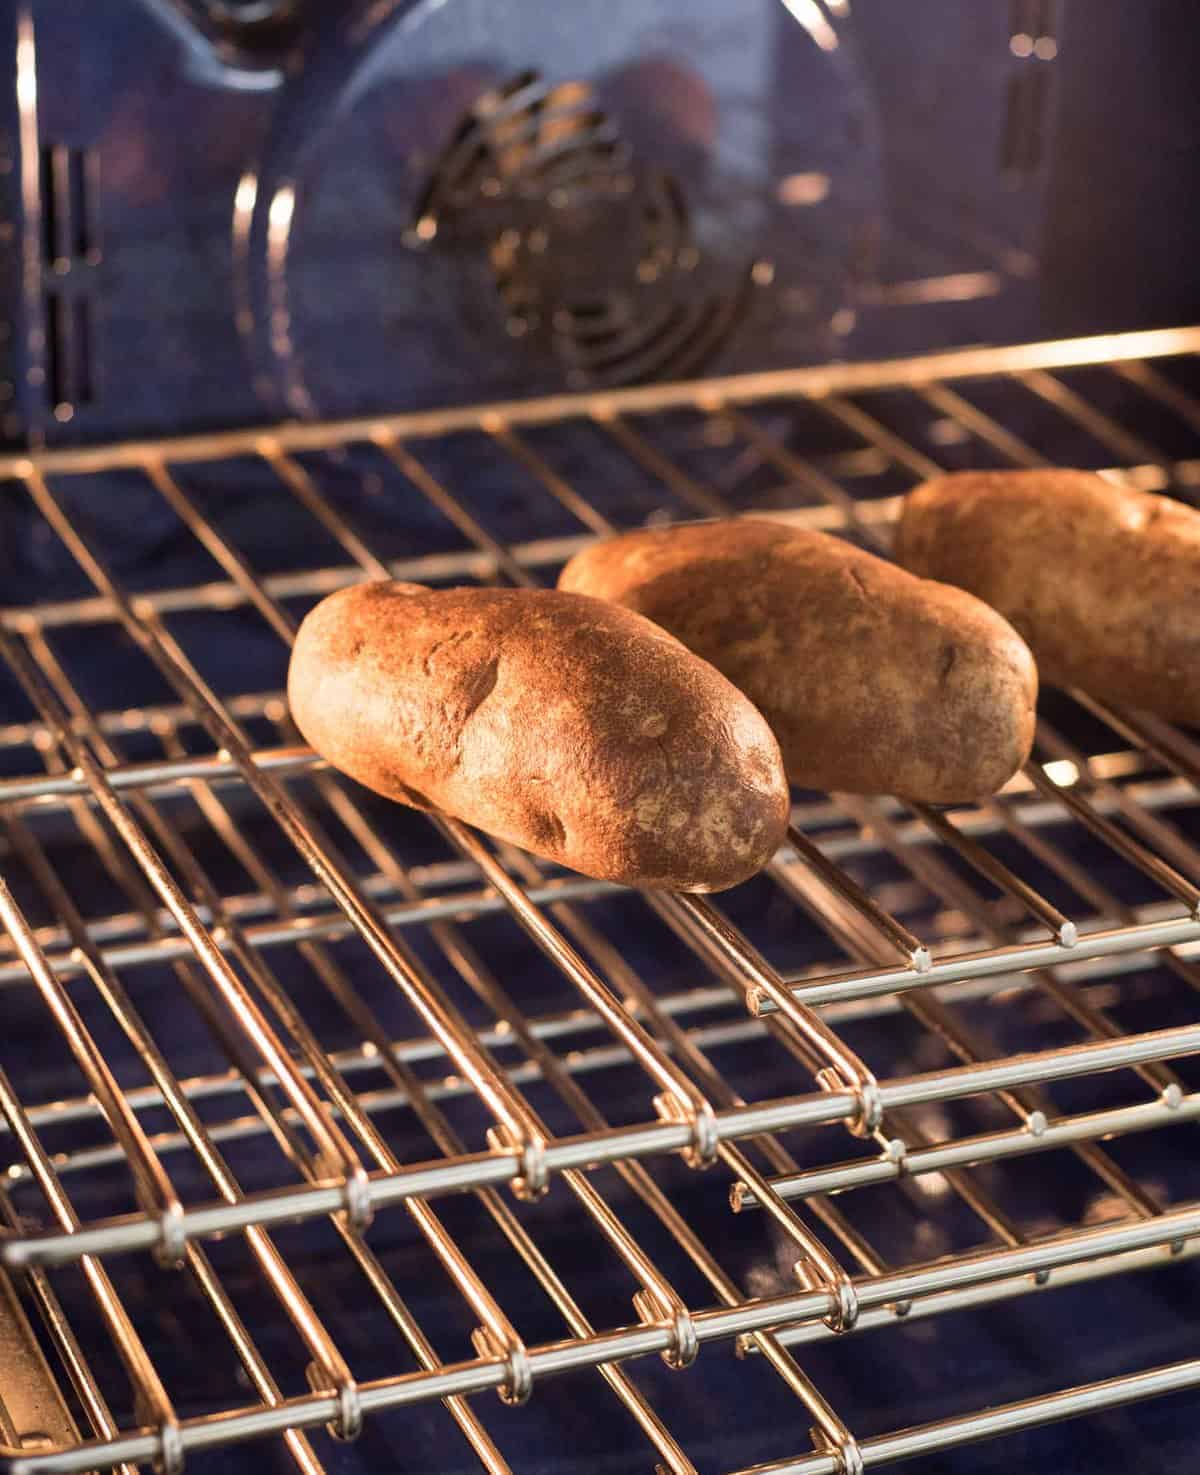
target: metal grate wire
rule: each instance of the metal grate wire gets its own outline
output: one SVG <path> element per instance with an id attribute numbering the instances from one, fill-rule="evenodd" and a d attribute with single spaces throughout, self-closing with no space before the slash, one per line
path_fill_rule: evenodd
<path id="1" fill-rule="evenodd" d="M 1185 1167 L 1147 1179 L 1123 1144 L 1200 1116 L 1187 1058 L 1200 1052 L 1200 739 L 1072 693 L 1044 715 L 1034 762 L 995 800 L 951 811 L 845 796 L 798 795 L 789 842 L 761 879 L 725 898 L 637 895 L 552 868 L 446 818 L 397 820 L 301 746 L 279 690 L 299 612 L 321 594 L 363 577 L 543 584 L 570 553 L 623 524 L 619 508 L 555 459 L 565 437 L 595 436 L 653 488 L 659 517 L 763 511 L 886 548 L 898 490 L 943 464 L 1047 465 L 1067 436 L 1107 475 L 1189 496 L 1200 482 L 1200 404 L 1188 390 L 1200 329 L 1183 329 L 369 419 L 34 453 L 0 460 L 3 476 L 88 582 L 85 594 L 0 611 L 0 657 L 29 711 L 0 730 L 4 1009 L 54 1038 L 57 1066 L 41 1073 L 0 1043 L 0 1282 L 14 1331 L 0 1407 L 0 1457 L 13 1475 L 161 1464 L 273 1436 L 302 1471 L 323 1469 L 321 1425 L 350 1440 L 381 1411 L 438 1400 L 485 1470 L 508 1470 L 496 1424 L 471 1399 L 489 1388 L 519 1406 L 551 1375 L 594 1368 L 661 1469 L 687 1475 L 693 1460 L 631 1361 L 656 1352 L 680 1371 L 711 1341 L 735 1347 L 786 1391 L 813 1443 L 755 1470 L 837 1475 L 1200 1384 L 1195 1358 L 985 1409 L 988 1390 L 965 1388 L 969 1410 L 895 1432 L 857 1435 L 854 1408 L 836 1409 L 792 1350 L 1191 1258 L 1200 1242 L 1200 1192 Z M 217 569 L 208 581 L 129 590 L 73 508 L 115 474 L 142 478 Z M 249 1390 L 181 1409 L 120 1287 L 132 1256 L 190 1319 L 214 1318 Z M 339 558 L 260 574 L 195 478 L 245 458 Z M 437 550 L 386 558 L 331 489 L 359 450 L 385 468 L 388 513 L 401 527 L 412 506 L 441 519 L 450 541 Z M 298 1225 L 317 1231 L 357 1299 L 399 1339 L 385 1370 L 362 1375 L 293 1245 Z M 488 505 L 440 470 L 444 451 L 473 436 L 522 486 L 520 539 L 489 529 Z M 878 1240 L 879 1219 L 856 1205 L 887 1184 L 932 1218 L 952 1203 L 962 1232 L 937 1256 Z M 1073 1164 L 1088 1207 L 1039 1224 L 1012 1206 L 1011 1179 L 1027 1161 Z M 443 1358 L 388 1260 L 398 1234 L 454 1309 L 468 1342 Z M 529 1338 L 454 1206 L 464 1196 L 522 1274 L 555 1335 Z M 599 1321 L 538 1202 L 548 1191 L 590 1235 L 595 1259 L 623 1293 Z M 216 619 L 229 642 L 269 638 L 274 686 L 223 690 L 199 649 Z M 82 649 L 152 672 L 158 698 L 90 700 Z M 244 1320 L 225 1265 L 230 1235 L 271 1309 L 268 1322 Z M 1163 450 L 1106 409 L 1116 391 L 1139 427 L 1142 408 L 1172 420 L 1182 452 Z M 732 1206 L 718 1239 L 698 1227 L 717 1197 Z M 825 428 L 810 444 L 788 417 L 804 412 Z M 746 1273 L 763 1248 L 778 1274 Z M 1119 1079 L 1120 1100 L 1085 1094 Z"/>

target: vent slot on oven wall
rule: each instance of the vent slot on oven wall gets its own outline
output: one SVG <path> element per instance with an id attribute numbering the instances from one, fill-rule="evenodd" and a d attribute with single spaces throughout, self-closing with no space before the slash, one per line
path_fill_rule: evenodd
<path id="1" fill-rule="evenodd" d="M 56 417 L 63 421 L 70 419 L 75 406 L 91 403 L 93 399 L 91 306 L 86 297 L 73 297 L 51 292 L 46 297 L 47 335 L 47 393 Z"/>
<path id="2" fill-rule="evenodd" d="M 1001 140 L 999 167 L 1007 179 L 1017 184 L 1037 173 L 1045 157 L 1051 78 L 1045 64 L 1054 60 L 1058 53 L 1058 0 L 1014 0 L 1011 6 L 1009 47 L 1017 63 L 1009 82 L 1007 104 Z"/>
<path id="3" fill-rule="evenodd" d="M 43 266 L 47 286 L 44 297 L 47 363 L 45 395 L 56 419 L 63 423 L 72 419 L 77 407 L 91 403 L 95 398 L 94 321 L 88 270 L 101 262 L 102 254 L 97 206 L 99 198 L 98 159 L 94 152 L 58 143 L 43 145 L 40 155 Z"/>

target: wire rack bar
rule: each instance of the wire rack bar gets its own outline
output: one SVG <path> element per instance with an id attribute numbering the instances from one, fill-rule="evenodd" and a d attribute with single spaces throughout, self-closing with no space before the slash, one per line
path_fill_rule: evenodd
<path id="1" fill-rule="evenodd" d="M 934 382 L 1113 364 L 1193 353 L 1200 347 L 1200 327 L 1183 327 L 1002 347 L 976 347 L 887 361 L 833 364 L 691 382 L 655 384 L 596 393 L 547 396 L 538 399 L 314 423 L 284 423 L 276 426 L 94 447 L 65 448 L 0 458 L 0 476 L 23 477 L 32 463 L 45 474 L 89 472 L 118 466 L 139 467 L 153 460 L 177 463 L 220 459 L 278 449 L 288 452 L 327 450 L 380 435 L 402 441 L 435 437 L 490 425 L 533 426 L 614 414 L 649 414 L 668 410 L 793 398 L 820 399 L 827 395 L 919 386 Z"/>
<path id="2" fill-rule="evenodd" d="M 1200 935 L 1197 922 L 1187 919 L 1174 919 L 1083 934 L 1078 943 L 1067 946 L 1057 942 L 1016 944 L 933 962 L 923 973 L 897 968 L 873 971 L 860 970 L 817 983 L 795 985 L 791 991 L 802 1003 L 814 1004 L 865 998 L 877 995 L 936 986 L 949 982 L 1006 974 L 1068 962 L 1074 959 L 1105 957 L 1193 941 Z M 772 1013 L 773 1001 L 757 994 L 750 1002 L 756 1013 Z"/>
<path id="3" fill-rule="evenodd" d="M 1189 1122 L 1200 1116 L 1200 1095 L 1181 1095 L 1177 1088 L 1168 1099 L 1048 1120 L 1040 1115 L 1030 1127 L 963 1138 L 948 1146 L 905 1149 L 900 1155 L 893 1151 L 876 1160 L 850 1163 L 770 1180 L 770 1189 L 784 1199 L 834 1192 L 969 1165 L 1055 1149 L 1065 1144 L 1080 1141 L 1097 1141 Z M 752 1186 L 740 1184 L 734 1186 L 736 1209 L 760 1207 Z"/>
<path id="4" fill-rule="evenodd" d="M 950 1313 L 975 1310 L 1031 1294 L 1031 1288 L 1058 1290 L 1133 1273 L 1140 1273 L 1194 1260 L 1200 1253 L 1200 1246 L 1195 1239 L 1184 1242 L 1119 1253 L 1094 1260 L 1058 1267 L 1043 1277 L 1022 1275 L 1002 1278 L 970 1290 L 928 1295 L 905 1305 L 902 1316 L 893 1308 L 871 1308 L 860 1313 L 857 1332 L 896 1327 Z M 774 1335 L 784 1347 L 800 1347 L 825 1338 L 827 1330 L 821 1321 L 780 1328 Z M 752 1339 L 739 1339 L 739 1350 L 746 1356 L 756 1352 Z"/>
<path id="5" fill-rule="evenodd" d="M 1192 1359 L 1039 1397 L 995 1407 L 977 1414 L 938 1421 L 888 1435 L 865 1439 L 858 1447 L 867 1469 L 1055 1422 L 1193 1388 L 1200 1383 L 1200 1359 Z M 840 1463 L 833 1455 L 812 1455 L 748 1468 L 737 1475 L 839 1475 Z"/>

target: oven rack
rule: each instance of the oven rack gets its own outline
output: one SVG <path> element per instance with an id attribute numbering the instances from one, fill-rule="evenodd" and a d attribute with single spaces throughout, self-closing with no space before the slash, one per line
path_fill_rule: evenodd
<path id="1" fill-rule="evenodd" d="M 1048 465 L 1069 432 L 1075 462 L 1186 496 L 1200 481 L 1200 404 L 1189 388 L 1200 329 L 1178 329 L 418 413 L 5 456 L 0 472 L 87 578 L 90 593 L 0 612 L 0 652 L 30 711 L 0 730 L 3 858 L 41 897 L 34 917 L 23 886 L 0 884 L 0 990 L 49 1014 L 78 1086 L 39 1096 L 0 1049 L 4 1293 L 16 1332 L 0 1355 L 0 1458 L 12 1472 L 62 1472 L 150 1460 L 175 1470 L 191 1455 L 277 1434 L 302 1470 L 321 1468 L 307 1430 L 326 1424 L 351 1437 L 370 1414 L 439 1398 L 487 1470 L 508 1465 L 468 1396 L 493 1388 L 517 1405 L 548 1375 L 596 1367 L 666 1470 L 695 1467 L 623 1362 L 657 1352 L 681 1369 L 711 1340 L 751 1353 L 797 1398 L 813 1447 L 757 1468 L 834 1475 L 1197 1384 L 1200 1360 L 1170 1364 L 860 1439 L 788 1349 L 1191 1258 L 1200 1235 L 1200 1198 L 1147 1186 L 1108 1146 L 1200 1116 L 1200 1095 L 1180 1072 L 1200 1045 L 1191 998 L 1200 977 L 1200 840 L 1194 840 L 1200 741 L 1164 723 L 1071 694 L 1091 741 L 1068 735 L 1060 711 L 1040 722 L 1037 760 L 995 801 L 950 812 L 846 796 L 798 798 L 788 843 L 760 882 L 762 904 L 817 947 L 800 966 L 781 961 L 734 900 L 631 893 L 562 873 L 440 818 L 437 858 L 410 863 L 372 807 L 297 742 L 280 691 L 297 606 L 362 577 L 541 582 L 577 548 L 619 526 L 593 488 L 561 469 L 539 433 L 587 427 L 654 487 L 656 516 L 712 516 L 755 507 L 885 549 L 899 484 L 937 473 L 943 451 L 970 464 Z M 149 1250 L 166 1287 L 186 1268 L 258 1397 L 181 1414 L 121 1294 L 122 1266 Z M 127 591 L 73 511 L 81 478 L 101 496 L 112 473 L 142 477 L 219 569 L 219 578 Z M 414 1370 L 358 1378 L 273 1232 L 325 1220 L 417 1361 Z M 340 552 L 343 561 L 260 574 L 191 482 L 231 458 L 250 459 Z M 859 1188 L 938 1184 L 976 1223 L 979 1241 L 950 1255 L 892 1265 L 846 1210 Z M 361 446 L 386 463 L 399 519 L 409 499 L 441 515 L 453 541 L 438 551 L 384 559 L 322 482 L 326 460 Z M 630 1286 L 636 1319 L 593 1326 L 539 1244 L 535 1200 L 568 1194 Z M 467 1192 L 528 1270 L 571 1335 L 530 1342 L 430 1201 Z M 473 1355 L 444 1363 L 370 1244 L 398 1209 L 477 1329 Z M 1107 1221 L 1024 1226 L 980 1167 L 1067 1153 L 1105 1198 Z M 725 1233 L 737 1253 L 767 1225 L 796 1266 L 794 1283 L 751 1295 L 690 1223 L 669 1164 L 680 1153 L 730 1206 Z M 220 1279 L 209 1246 L 236 1232 L 313 1371 L 307 1393 L 281 1385 Z M 274 685 L 222 693 L 197 666 L 186 616 L 257 617 L 278 640 Z M 487 509 L 430 467 L 430 450 L 478 436 L 525 484 L 530 501 L 520 539 L 489 531 Z M 92 709 L 64 643 L 73 633 L 140 653 L 161 679 L 163 699 Z M 138 1009 L 144 971 L 165 968 L 225 1054 L 215 1068 L 188 1073 Z M 470 937 L 507 918 L 557 980 L 556 1008 L 523 1010 Z M 63 819 L 126 904 L 94 917 L 52 864 L 52 822 Z M 86 1299 L 129 1382 L 129 1414 L 116 1415 L 72 1325 Z M 692 1305 L 625 1221 L 647 1211 L 711 1298 Z M 678 953 L 669 979 L 648 978 L 628 955 L 626 926 L 656 928 Z M 1066 1110 L 1048 1088 L 1122 1072 L 1134 1099 Z M 900 1019 L 921 1043 L 899 1071 L 849 1041 Z M 278 1156 L 276 1181 L 244 1190 L 223 1157 L 248 1142 Z M 750 1050 L 786 1088 L 748 1097 L 715 1059 Z M 638 1110 L 609 1122 L 588 1086 L 616 1070 L 637 1084 Z M 284 981 L 297 958 L 348 1020 L 353 1040 Z M 178 806 L 251 882 L 214 885 Z M 837 444 L 810 456 L 779 421 L 800 407 L 829 425 Z M 951 1101 L 993 1112 L 982 1124 L 930 1130 L 930 1109 Z M 1145 407 L 1175 428 L 1168 450 L 1109 408 L 1115 392 L 1136 421 Z M 1029 1003 L 1051 1042 L 1005 1047 L 1009 1021 Z M 1129 992 L 1150 973 L 1151 1019 L 1135 1030 L 1120 1023 Z M 381 1122 L 398 1111 L 426 1148 L 401 1160 Z M 403 1000 L 412 1028 L 397 1038 L 375 1002 L 385 986 Z M 693 469 L 716 452 L 758 491 Z M 283 832 L 296 873 L 258 843 L 263 824 Z M 976 1022 L 983 1006 L 1002 1021 L 996 1042 Z M 357 846 L 353 862 L 328 838 L 331 825 Z M 70 1192 L 83 1183 L 95 1212 L 80 1214 Z M 13 1290 L 46 1322 L 39 1340 Z M 348 940 L 364 948 L 354 969 L 337 952 Z"/>

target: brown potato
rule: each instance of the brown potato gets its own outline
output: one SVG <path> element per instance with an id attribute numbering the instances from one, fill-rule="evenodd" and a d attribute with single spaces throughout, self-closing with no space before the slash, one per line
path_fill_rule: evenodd
<path id="1" fill-rule="evenodd" d="M 1031 653 L 1010 626 L 984 604 L 958 590 L 919 579 L 835 537 L 750 519 L 637 532 L 594 545 L 573 558 L 560 576 L 559 588 L 613 600 L 656 621 L 713 664 L 754 701 L 776 732 L 790 778 L 809 788 L 868 793 L 890 792 L 931 803 L 974 799 L 1002 787 L 1030 754 L 1038 680 Z"/>
<path id="2" fill-rule="evenodd" d="M 1169 498 L 1115 486 L 1095 474 L 1071 470 L 957 473 L 931 480 L 906 498 L 896 555 L 912 572 L 954 583 L 976 594 L 1007 617 L 1033 648 L 1044 681 L 1079 688 L 1101 699 L 1125 703 L 1186 723 L 1200 723 L 1200 513 Z"/>
<path id="3" fill-rule="evenodd" d="M 595 600 L 560 592 L 469 588 L 438 591 L 410 584 L 381 582 L 347 588 L 324 599 L 303 620 L 293 651 L 287 688 L 293 716 L 308 742 L 338 768 L 382 795 L 421 808 L 436 808 L 585 874 L 644 887 L 716 892 L 746 879 L 766 864 L 785 835 L 790 799 L 778 747 L 762 715 L 721 675 L 647 620 Z"/>

